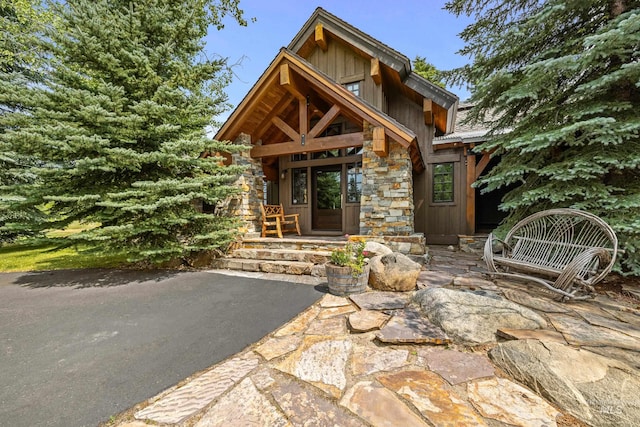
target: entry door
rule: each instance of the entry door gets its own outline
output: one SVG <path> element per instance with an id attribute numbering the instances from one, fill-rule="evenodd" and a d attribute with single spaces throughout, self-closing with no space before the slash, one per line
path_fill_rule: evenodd
<path id="1" fill-rule="evenodd" d="M 332 165 L 312 168 L 312 225 L 314 230 L 335 231 L 342 231 L 342 169 L 341 165 Z"/>

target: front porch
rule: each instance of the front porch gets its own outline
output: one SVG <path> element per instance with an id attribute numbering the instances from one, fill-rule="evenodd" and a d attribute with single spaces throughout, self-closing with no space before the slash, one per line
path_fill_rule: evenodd
<path id="1" fill-rule="evenodd" d="M 244 237 L 230 253 L 227 257 L 215 260 L 214 268 L 256 272 L 301 275 L 310 275 L 318 277 L 325 277 L 324 264 L 329 261 L 332 249 L 343 247 L 347 241 L 346 236 L 288 236 L 284 238 L 257 237 L 250 233 Z M 424 236 L 420 234 L 409 236 L 348 236 L 352 239 L 360 239 L 384 244 L 396 252 L 417 256 L 424 256 L 426 249 Z"/>
<path id="2" fill-rule="evenodd" d="M 242 201 L 233 211 L 245 221 L 244 233 L 262 230 L 260 204 L 282 204 L 286 214 L 297 214 L 302 234 L 309 236 L 341 236 L 345 234 L 359 234 L 369 236 L 402 236 L 415 240 L 415 218 L 413 174 L 423 173 L 425 166 L 415 132 L 319 71 L 316 67 L 291 52 L 283 49 L 215 137 L 219 140 L 231 140 L 250 148 L 245 152 L 234 156 L 232 163 L 248 165 L 240 183 L 243 189 Z M 399 242 L 400 251 L 407 253 L 421 251 L 406 242 Z M 381 85 L 372 83 L 372 90 L 381 91 Z"/>

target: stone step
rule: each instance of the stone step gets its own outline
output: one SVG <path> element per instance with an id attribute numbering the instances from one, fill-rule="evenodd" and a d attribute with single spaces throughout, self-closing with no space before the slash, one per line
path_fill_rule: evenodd
<path id="1" fill-rule="evenodd" d="M 277 249 L 296 250 L 319 251 L 330 251 L 337 248 L 345 247 L 346 241 L 344 240 L 307 239 L 301 238 L 246 238 L 242 242 L 242 248 L 249 249 L 267 249 L 272 250 Z"/>
<path id="2" fill-rule="evenodd" d="M 257 260 L 288 261 L 294 261 L 311 263 L 316 264 L 323 264 L 329 261 L 331 255 L 331 251 L 319 250 L 303 250 L 281 249 L 242 248 L 233 251 L 230 255 L 231 258 L 235 258 Z"/>
<path id="3" fill-rule="evenodd" d="M 322 274 L 324 268 L 314 268 L 315 264 L 311 262 L 289 261 L 281 261 L 254 259 L 232 258 L 221 258 L 214 261 L 213 267 L 220 269 L 239 270 L 243 271 L 260 272 L 299 275 L 311 275 L 315 269 L 317 275 Z"/>

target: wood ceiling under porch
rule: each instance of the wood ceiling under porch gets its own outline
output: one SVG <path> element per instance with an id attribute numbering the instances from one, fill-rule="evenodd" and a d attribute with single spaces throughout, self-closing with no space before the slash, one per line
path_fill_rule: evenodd
<path id="1" fill-rule="evenodd" d="M 419 172 L 425 169 L 415 134 L 410 130 L 360 99 L 316 69 L 295 54 L 283 49 L 218 133 L 216 139 L 234 140 L 241 132 L 250 135 L 252 144 L 251 157 L 262 159 L 265 176 L 270 180 L 277 180 L 279 156 L 361 146 L 363 142 L 363 122 L 370 123 L 373 127 L 374 153 L 385 157 L 389 141 L 395 141 L 410 151 L 415 171 Z M 349 124 L 349 133 L 338 135 L 326 135 L 325 130 L 337 121 Z"/>

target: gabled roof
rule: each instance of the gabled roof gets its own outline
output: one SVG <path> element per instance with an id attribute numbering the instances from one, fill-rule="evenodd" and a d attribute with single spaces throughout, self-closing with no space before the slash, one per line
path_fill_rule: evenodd
<path id="1" fill-rule="evenodd" d="M 430 82 L 411 70 L 411 60 L 404 55 L 361 31 L 352 25 L 323 9 L 318 7 L 289 44 L 288 49 L 304 57 L 314 48 L 313 37 L 316 25 L 321 24 L 325 30 L 335 37 L 350 45 L 366 57 L 377 58 L 386 66 L 397 74 L 397 79 L 402 82 L 404 86 L 422 97 L 433 100 L 446 114 L 446 124 L 441 130 L 446 133 L 453 131 L 455 118 L 458 102 L 458 96 Z"/>
<path id="2" fill-rule="evenodd" d="M 414 132 L 394 119 L 344 88 L 304 59 L 283 47 L 266 70 L 217 133 L 214 139 L 221 140 L 234 140 L 241 132 L 253 136 L 262 128 L 269 125 L 268 121 L 274 117 L 274 106 L 281 103 L 286 104 L 290 96 L 288 91 L 282 87 L 280 79 L 281 66 L 286 65 L 301 79 L 301 83 L 308 85 L 307 89 L 312 91 L 330 104 L 339 106 L 341 113 L 347 116 L 365 120 L 375 126 L 383 127 L 388 137 L 410 150 L 415 169 L 422 169 L 424 166 L 417 143 L 417 138 Z M 308 151 L 313 151 L 312 147 L 308 147 Z"/>
<path id="3" fill-rule="evenodd" d="M 302 27 L 287 47 L 290 50 L 305 56 L 304 48 L 309 38 L 314 33 L 316 24 L 322 24 L 324 28 L 340 39 L 356 48 L 370 57 L 376 57 L 400 74 L 401 79 L 405 79 L 411 71 L 411 62 L 406 56 L 377 40 L 341 19 L 320 7 L 318 7 Z"/>

